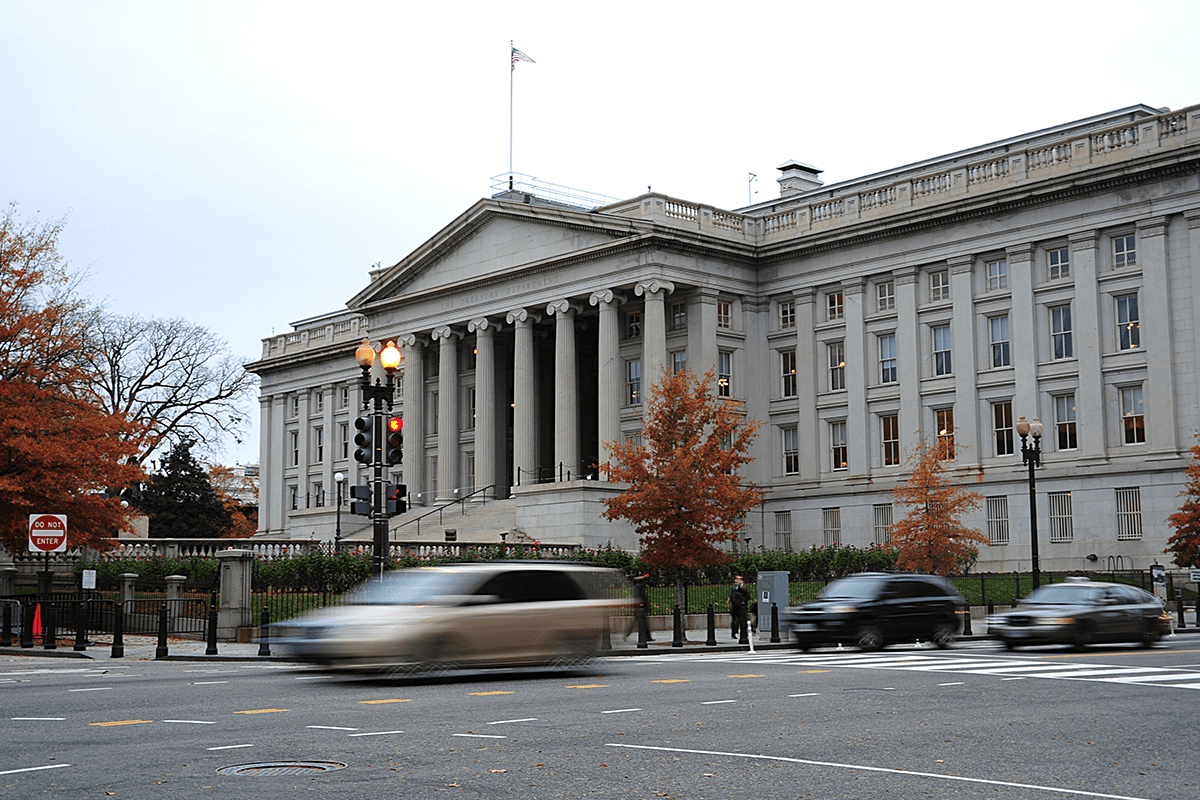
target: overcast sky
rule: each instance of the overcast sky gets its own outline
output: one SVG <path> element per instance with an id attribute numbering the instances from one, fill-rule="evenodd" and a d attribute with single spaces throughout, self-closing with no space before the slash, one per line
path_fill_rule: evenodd
<path id="1" fill-rule="evenodd" d="M 483 196 L 509 163 L 510 40 L 537 63 L 519 63 L 515 73 L 514 169 L 542 180 L 610 196 L 631 197 L 647 189 L 731 209 L 748 204 L 748 173 L 758 174 L 756 202 L 777 197 L 777 166 L 792 158 L 820 167 L 827 185 L 1137 103 L 1178 108 L 1200 103 L 1196 48 L 1200 4 L 1192 2 L 983 3 L 807 2 L 425 2 L 139 2 L 0 0 L 0 202 L 17 201 L 22 216 L 67 220 L 61 253 L 91 278 L 83 288 L 115 312 L 186 318 L 217 333 L 248 361 L 261 355 L 261 338 L 288 330 L 291 322 L 338 309 L 363 286 L 373 262 L 395 263 Z M 257 427 L 246 442 L 220 454 L 226 463 L 258 461 Z"/>

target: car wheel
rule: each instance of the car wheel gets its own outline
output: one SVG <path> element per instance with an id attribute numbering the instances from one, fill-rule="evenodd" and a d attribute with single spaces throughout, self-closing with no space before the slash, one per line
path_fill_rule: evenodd
<path id="1" fill-rule="evenodd" d="M 798 635 L 796 637 L 796 647 L 802 652 L 809 652 L 812 648 L 812 643 L 805 637 Z"/>
<path id="2" fill-rule="evenodd" d="M 881 649 L 885 643 L 880 628 L 876 625 L 868 624 L 860 627 L 857 632 L 855 638 L 855 643 L 858 648 L 864 651 L 875 651 Z"/>
<path id="3" fill-rule="evenodd" d="M 1145 648 L 1153 648 L 1160 638 L 1160 634 L 1157 629 L 1152 623 L 1148 623 L 1143 629 L 1139 638 L 1141 646 Z"/>
<path id="4" fill-rule="evenodd" d="M 1075 626 L 1072 636 L 1071 643 L 1074 649 L 1080 651 L 1085 650 L 1092 643 L 1092 632 L 1089 626 L 1080 623 Z"/>
<path id="5" fill-rule="evenodd" d="M 934 630 L 931 640 L 939 649 L 948 649 L 953 646 L 955 638 L 955 627 L 949 623 L 940 623 Z"/>
<path id="6" fill-rule="evenodd" d="M 427 649 L 422 660 L 422 671 L 428 674 L 438 675 L 458 669 L 460 665 L 457 659 L 461 652 L 460 646 L 455 638 L 448 636 L 443 636 Z"/>
<path id="7" fill-rule="evenodd" d="M 1003 644 L 1007 651 L 1015 651 L 1017 648 L 1017 644 L 1013 640 L 1009 639 L 1003 639 Z"/>

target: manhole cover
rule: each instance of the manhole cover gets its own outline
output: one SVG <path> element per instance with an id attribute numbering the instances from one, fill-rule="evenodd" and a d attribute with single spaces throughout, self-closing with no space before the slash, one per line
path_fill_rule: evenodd
<path id="1" fill-rule="evenodd" d="M 339 762 L 323 761 L 281 761 L 277 762 L 254 763 L 229 766 L 216 770 L 217 774 L 242 776 L 249 775 L 266 775 L 270 776 L 293 775 L 306 775 L 343 769 L 348 765 Z"/>

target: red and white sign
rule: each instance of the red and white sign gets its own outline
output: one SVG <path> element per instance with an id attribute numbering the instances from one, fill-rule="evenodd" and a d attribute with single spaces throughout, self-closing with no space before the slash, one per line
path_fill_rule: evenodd
<path id="1" fill-rule="evenodd" d="M 67 515 L 49 514 L 31 514 L 29 518 L 29 551 L 35 553 L 64 552 L 67 548 Z"/>

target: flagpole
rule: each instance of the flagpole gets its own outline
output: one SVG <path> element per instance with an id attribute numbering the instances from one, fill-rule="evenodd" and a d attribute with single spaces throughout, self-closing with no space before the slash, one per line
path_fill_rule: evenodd
<path id="1" fill-rule="evenodd" d="M 515 71 L 511 58 L 512 51 L 514 48 L 513 40 L 510 40 L 510 149 L 509 177 L 510 189 L 512 189 L 513 175 L 513 96 L 513 74 Z"/>

